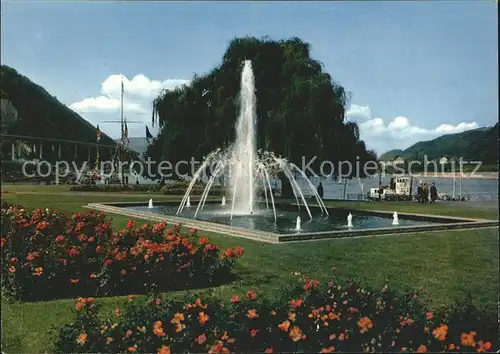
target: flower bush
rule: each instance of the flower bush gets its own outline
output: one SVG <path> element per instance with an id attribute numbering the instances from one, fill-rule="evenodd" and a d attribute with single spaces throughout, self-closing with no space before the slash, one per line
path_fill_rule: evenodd
<path id="1" fill-rule="evenodd" d="M 439 315 L 425 311 L 418 303 L 416 295 L 410 295 L 406 298 L 399 298 L 385 288 L 377 293 L 363 289 L 352 283 L 340 285 L 330 281 L 327 286 L 322 286 L 316 281 L 305 279 L 302 288 L 289 291 L 280 299 L 273 302 L 261 301 L 257 293 L 251 290 L 242 295 L 234 294 L 227 303 L 206 302 L 199 297 L 190 299 L 186 304 L 166 302 L 159 296 L 152 295 L 145 301 L 131 297 L 123 309 L 117 309 L 115 315 L 106 317 L 98 314 L 99 308 L 94 299 L 80 298 L 76 305 L 77 316 L 74 322 L 61 328 L 56 346 L 59 352 L 90 352 L 113 353 L 121 352 L 154 353 L 193 352 L 218 353 L 247 352 L 409 352 L 493 352 L 499 348 L 497 336 L 498 324 L 467 310 L 452 310 L 449 314 Z"/>
<path id="2" fill-rule="evenodd" d="M 113 232 L 110 221 L 102 212 L 76 213 L 72 215 L 48 209 L 28 211 L 21 207 L 2 204 L 1 221 L 2 292 L 10 297 L 23 300 L 43 300 L 67 297 L 127 294 L 170 289 L 184 289 L 188 287 L 209 285 L 228 281 L 236 259 L 243 255 L 243 249 L 239 247 L 222 251 L 205 237 L 199 237 L 195 229 L 183 234 L 179 225 L 168 229 L 165 223 L 135 227 L 135 222 L 130 221 L 124 230 Z"/>

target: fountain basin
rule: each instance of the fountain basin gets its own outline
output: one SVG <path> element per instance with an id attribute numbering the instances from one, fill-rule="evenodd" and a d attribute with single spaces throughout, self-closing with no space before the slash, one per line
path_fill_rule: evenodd
<path id="1" fill-rule="evenodd" d="M 350 237 L 364 237 L 385 234 L 395 235 L 414 232 L 498 226 L 498 220 L 486 220 L 399 213 L 399 226 L 392 226 L 392 212 L 351 210 L 329 207 L 330 216 L 323 216 L 319 207 L 312 206 L 313 219 L 309 219 L 307 213 L 300 213 L 302 222 L 300 231 L 296 231 L 297 205 L 290 203 L 276 203 L 278 218 L 275 224 L 272 211 L 265 210 L 265 203 L 257 203 L 258 207 L 253 215 L 234 215 L 231 221 L 229 207 L 222 207 L 219 201 L 207 201 L 203 212 L 199 213 L 196 220 L 192 218 L 194 211 L 187 208 L 181 215 L 175 215 L 178 204 L 169 202 L 157 203 L 154 210 L 147 208 L 147 203 L 109 203 L 101 204 L 91 203 L 87 207 L 113 213 L 122 214 L 131 217 L 155 221 L 165 220 L 170 223 L 181 224 L 188 227 L 195 227 L 203 230 L 252 239 L 265 242 L 275 243 L 295 241 Z M 347 228 L 345 220 L 350 211 L 353 215 L 353 228 Z"/>

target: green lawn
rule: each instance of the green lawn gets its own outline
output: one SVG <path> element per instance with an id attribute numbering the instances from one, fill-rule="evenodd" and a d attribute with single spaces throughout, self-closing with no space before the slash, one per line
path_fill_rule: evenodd
<path id="1" fill-rule="evenodd" d="M 215 242 L 224 247 L 239 245 L 245 248 L 245 256 L 237 262 L 236 272 L 240 280 L 232 284 L 202 291 L 204 295 L 220 299 L 227 298 L 233 293 L 253 289 L 267 297 L 278 295 L 281 287 L 297 279 L 291 272 L 300 272 L 320 280 L 325 280 L 332 276 L 332 268 L 336 267 L 335 274 L 342 279 L 353 279 L 366 286 L 380 288 L 386 283 L 398 291 L 403 292 L 423 288 L 422 302 L 431 309 L 446 307 L 470 295 L 475 305 L 487 312 L 496 313 L 499 286 L 498 273 L 499 265 L 498 228 L 426 233 L 355 239 L 343 239 L 284 244 L 266 244 L 244 239 L 206 233 Z M 50 302 L 30 303 L 8 303 L 2 300 L 2 323 L 3 327 L 2 350 L 7 353 L 13 352 L 34 353 L 50 351 L 54 333 L 48 331 L 73 319 L 74 300 L 59 300 Z M 50 207 L 71 212 L 82 210 L 82 206 L 90 202 L 147 200 L 145 195 L 127 195 L 112 193 L 106 195 L 66 193 L 68 187 L 50 186 L 3 186 L 9 193 L 2 195 L 2 199 L 29 207 Z M 336 206 L 364 209 L 461 216 L 497 219 L 497 211 L 486 208 L 468 208 L 439 205 L 423 205 L 404 203 L 382 203 L 336 202 Z M 105 311 L 110 311 L 126 302 L 126 298 L 113 297 L 101 299 Z M 123 227 L 128 219 L 112 214 L 114 227 Z M 171 200 L 179 197 L 153 196 L 154 200 Z M 183 297 L 184 292 L 168 293 L 168 297 Z M 32 194 L 36 190 L 40 194 Z"/>

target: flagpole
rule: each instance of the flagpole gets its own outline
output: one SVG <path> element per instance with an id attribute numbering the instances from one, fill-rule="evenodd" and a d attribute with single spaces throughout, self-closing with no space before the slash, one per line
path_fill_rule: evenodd
<path id="1" fill-rule="evenodd" d="M 121 143 L 122 141 L 121 150 L 121 156 L 120 161 L 123 162 L 124 158 L 124 130 L 123 109 L 123 100 L 124 92 L 123 77 L 121 77 L 121 115 L 120 119 L 121 123 Z M 124 174 L 123 167 L 123 163 L 120 167 L 121 171 L 121 175 L 122 185 L 125 185 Z"/>

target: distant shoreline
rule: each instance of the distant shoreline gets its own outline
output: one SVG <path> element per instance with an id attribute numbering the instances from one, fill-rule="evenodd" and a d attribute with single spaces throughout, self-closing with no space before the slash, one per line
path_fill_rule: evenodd
<path id="1" fill-rule="evenodd" d="M 417 173 L 413 174 L 413 178 L 443 178 L 450 179 L 454 178 L 473 179 L 498 179 L 498 172 L 477 172 L 471 176 L 471 172 L 458 173 L 444 172 L 429 172 L 425 174 L 423 173 Z"/>

